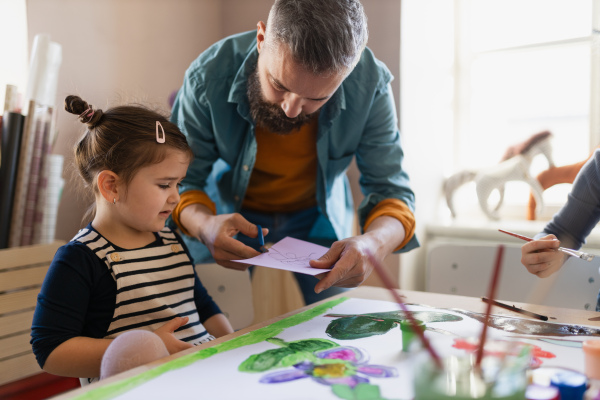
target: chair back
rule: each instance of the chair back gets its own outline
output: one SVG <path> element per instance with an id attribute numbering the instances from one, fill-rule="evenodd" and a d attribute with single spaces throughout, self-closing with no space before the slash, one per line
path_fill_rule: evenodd
<path id="1" fill-rule="evenodd" d="M 57 241 L 50 244 L 36 245 L 5 249 L 0 250 L 0 385 L 15 381 L 42 372 L 32 352 L 30 342 L 30 332 L 33 314 L 37 301 L 37 296 L 49 266 L 57 250 L 64 242 Z"/>

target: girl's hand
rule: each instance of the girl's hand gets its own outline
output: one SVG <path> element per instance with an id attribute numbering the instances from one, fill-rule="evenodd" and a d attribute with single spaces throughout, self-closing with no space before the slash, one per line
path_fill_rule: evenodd
<path id="1" fill-rule="evenodd" d="M 529 242 L 522 246 L 522 257 L 521 261 L 530 273 L 536 275 L 541 278 L 547 277 L 558 271 L 564 263 L 567 255 L 557 250 L 560 245 L 560 241 L 553 235 L 547 235 L 545 237 Z"/>
<path id="2" fill-rule="evenodd" d="M 170 355 L 186 349 L 193 347 L 194 346 L 190 343 L 185 342 L 178 339 L 173 334 L 175 330 L 184 325 L 189 321 L 189 317 L 175 317 L 154 331 L 155 334 L 159 336 L 164 343 Z"/>

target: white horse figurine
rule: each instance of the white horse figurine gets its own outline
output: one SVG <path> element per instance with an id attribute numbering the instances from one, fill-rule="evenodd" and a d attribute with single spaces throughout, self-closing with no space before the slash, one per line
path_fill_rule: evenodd
<path id="1" fill-rule="evenodd" d="M 530 185 L 535 199 L 539 208 L 538 213 L 542 210 L 544 206 L 542 197 L 543 189 L 537 179 L 531 176 L 530 171 L 531 162 L 536 155 L 543 154 L 546 158 L 551 168 L 555 166 L 552 155 L 551 132 L 545 131 L 534 135 L 525 141 L 509 148 L 505 154 L 502 161 L 497 165 L 476 171 L 467 170 L 451 175 L 444 183 L 444 191 L 447 204 L 451 212 L 452 217 L 456 218 L 456 214 L 453 202 L 453 193 L 461 186 L 470 181 L 475 181 L 478 200 L 481 208 L 490 220 L 499 220 L 499 209 L 503 202 L 506 181 L 523 181 Z M 493 208 L 488 203 L 493 190 L 499 190 L 499 200 Z"/>

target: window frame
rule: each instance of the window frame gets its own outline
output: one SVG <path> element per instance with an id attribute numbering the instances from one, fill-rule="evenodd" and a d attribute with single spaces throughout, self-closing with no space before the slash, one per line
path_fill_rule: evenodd
<path id="1" fill-rule="evenodd" d="M 454 0 L 453 35 L 454 39 L 453 100 L 453 150 L 453 171 L 465 170 L 465 166 L 459 163 L 461 151 L 469 139 L 470 132 L 469 128 L 472 93 L 470 86 L 470 78 L 473 64 L 480 56 L 493 54 L 498 55 L 504 53 L 553 48 L 577 44 L 589 44 L 591 50 L 589 122 L 588 143 L 587 153 L 591 153 L 596 147 L 600 146 L 600 0 L 592 0 L 592 25 L 593 29 L 588 36 L 579 37 L 562 40 L 555 40 L 524 45 L 503 47 L 490 50 L 471 51 L 469 44 L 470 30 L 470 20 L 469 5 L 472 0 Z M 502 209 L 503 217 L 514 217 L 521 220 L 525 216 L 522 201 L 517 204 L 506 197 Z M 563 205 L 545 201 L 547 207 L 544 213 L 537 219 L 549 219 Z"/>

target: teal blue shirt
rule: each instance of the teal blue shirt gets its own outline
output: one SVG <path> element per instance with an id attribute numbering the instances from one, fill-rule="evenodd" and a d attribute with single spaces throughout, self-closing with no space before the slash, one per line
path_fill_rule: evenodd
<path id="1" fill-rule="evenodd" d="M 394 102 L 390 84 L 393 77 L 385 65 L 374 57 L 370 49 L 365 49 L 358 64 L 320 111 L 317 137 L 318 171 L 316 178 L 316 194 L 320 215 L 311 231 L 310 237 L 338 240 L 352 235 L 353 213 L 352 197 L 346 171 L 354 156 L 361 174 L 359 183 L 365 197 L 358 209 L 358 216 L 361 227 L 372 208 L 383 199 L 392 198 L 401 199 L 414 212 L 414 194 L 409 185 L 409 177 L 402 168 L 403 153 Z M 219 214 L 239 212 L 250 178 L 256 158 L 255 124 L 251 117 L 247 95 L 248 76 L 255 70 L 258 56 L 255 30 L 226 38 L 214 44 L 193 61 L 185 74 L 184 81 L 174 103 L 171 120 L 184 132 L 195 155 L 180 191 L 201 190 L 207 193 L 215 203 Z M 206 260 L 210 255 L 207 249 L 195 239 L 185 237 L 195 259 Z M 414 236 L 400 251 L 407 251 L 420 246 Z"/>

